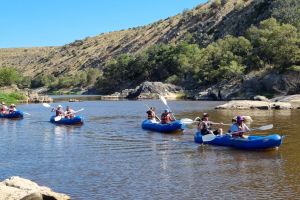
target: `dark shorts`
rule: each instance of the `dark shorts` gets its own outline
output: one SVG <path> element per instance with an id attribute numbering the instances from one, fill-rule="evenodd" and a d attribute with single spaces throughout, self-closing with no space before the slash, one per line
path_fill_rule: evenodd
<path id="1" fill-rule="evenodd" d="M 215 135 L 219 135 L 220 133 L 218 129 L 214 130 L 212 130 L 208 131 L 208 130 L 204 132 L 202 131 L 201 130 L 201 135 L 205 135 L 213 133 Z"/>

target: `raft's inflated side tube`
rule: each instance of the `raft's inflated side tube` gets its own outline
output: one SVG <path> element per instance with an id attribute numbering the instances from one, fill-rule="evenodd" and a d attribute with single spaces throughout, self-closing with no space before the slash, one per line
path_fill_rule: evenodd
<path id="1" fill-rule="evenodd" d="M 156 122 L 154 122 L 150 120 L 144 120 L 142 123 L 142 128 L 148 130 L 160 132 L 167 133 L 178 131 L 184 130 L 185 126 L 180 120 L 177 120 L 167 124 L 163 124 Z"/>
<path id="2" fill-rule="evenodd" d="M 24 115 L 23 112 L 19 111 L 14 111 L 16 112 L 13 112 L 9 114 L 0 114 L 0 118 L 17 119 L 19 119 L 23 118 Z"/>
<path id="3" fill-rule="evenodd" d="M 277 134 L 272 134 L 265 136 L 257 136 L 251 135 L 247 138 L 233 137 L 229 135 L 216 136 L 216 138 L 210 141 L 204 142 L 203 142 L 201 133 L 197 132 L 195 135 L 194 139 L 196 143 L 198 143 L 202 144 L 202 143 L 220 146 L 225 146 L 232 147 L 240 149 L 250 150 L 269 149 L 279 147 L 282 143 L 282 136 L 281 136 Z"/>
<path id="4" fill-rule="evenodd" d="M 50 118 L 50 122 L 53 123 L 57 124 L 72 125 L 78 125 L 83 124 L 84 121 L 83 118 L 84 117 L 76 116 L 75 117 L 70 119 L 66 118 L 62 118 L 58 121 L 55 121 L 55 117 L 57 116 L 53 116 Z"/>

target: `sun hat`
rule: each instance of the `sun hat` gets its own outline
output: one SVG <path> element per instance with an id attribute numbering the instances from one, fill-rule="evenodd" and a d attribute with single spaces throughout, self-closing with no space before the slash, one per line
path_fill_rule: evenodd
<path id="1" fill-rule="evenodd" d="M 244 117 L 242 116 L 237 116 L 236 120 L 239 122 L 244 121 Z"/>
<path id="2" fill-rule="evenodd" d="M 209 117 L 209 114 L 207 113 L 203 113 L 203 117 Z"/>

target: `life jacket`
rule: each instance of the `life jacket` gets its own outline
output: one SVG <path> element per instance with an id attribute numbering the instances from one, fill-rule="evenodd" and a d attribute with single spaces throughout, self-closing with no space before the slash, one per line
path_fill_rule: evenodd
<path id="1" fill-rule="evenodd" d="M 2 106 L 1 108 L 1 112 L 3 112 L 3 113 L 7 111 L 8 107 L 7 109 L 7 106 Z"/>
<path id="2" fill-rule="evenodd" d="M 163 113 L 161 116 L 161 123 L 163 124 L 170 123 L 172 121 L 169 113 Z"/>
<path id="3" fill-rule="evenodd" d="M 155 112 L 153 110 L 149 110 L 145 113 L 147 113 L 147 116 L 148 120 L 151 120 L 155 118 Z"/>
<path id="4" fill-rule="evenodd" d="M 202 123 L 202 129 L 200 130 L 202 135 L 206 135 L 211 133 L 211 123 L 208 122 L 210 121 L 204 121 L 200 122 Z"/>
<path id="5" fill-rule="evenodd" d="M 14 106 L 13 108 L 9 108 L 9 113 L 12 113 L 16 111 L 16 108 Z"/>
<path id="6" fill-rule="evenodd" d="M 60 116 L 64 115 L 63 111 L 61 110 L 56 110 L 56 116 Z"/>
<path id="7" fill-rule="evenodd" d="M 74 117 L 74 111 L 72 110 L 68 110 L 70 111 L 66 111 L 65 116 L 65 118 L 69 118 L 69 119 Z"/>

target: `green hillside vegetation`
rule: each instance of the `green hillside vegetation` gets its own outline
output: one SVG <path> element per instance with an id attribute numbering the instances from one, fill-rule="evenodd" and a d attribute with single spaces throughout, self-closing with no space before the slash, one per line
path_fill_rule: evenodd
<path id="1" fill-rule="evenodd" d="M 196 44 L 191 44 L 187 42 L 182 42 L 177 45 L 158 44 L 151 47 L 145 51 L 136 55 L 126 54 L 121 55 L 107 64 L 103 71 L 103 76 L 97 81 L 97 88 L 102 92 L 110 92 L 111 88 L 118 90 L 136 86 L 145 80 L 150 81 L 162 81 L 184 86 L 188 89 L 193 89 L 198 87 L 211 85 L 221 81 L 228 80 L 244 75 L 251 71 L 271 66 L 274 70 L 285 71 L 291 69 L 292 66 L 300 65 L 300 45 L 299 29 L 289 24 L 279 23 L 274 17 L 267 20 L 262 21 L 258 27 L 253 26 L 247 30 L 245 36 L 238 37 L 228 36 L 218 40 L 203 48 Z"/>
<path id="2" fill-rule="evenodd" d="M 20 48 L 16 49 L 0 49 L 0 67 L 13 68 L 19 73 L 18 78 L 11 82 L 22 88 L 29 87 L 33 88 L 48 87 L 52 92 L 64 90 L 89 90 L 101 93 L 111 93 L 127 88 L 132 88 L 145 81 L 159 81 L 176 84 L 189 89 L 203 88 L 219 83 L 241 78 L 249 73 L 266 69 L 283 73 L 287 71 L 297 71 L 300 65 L 299 58 L 300 0 L 214 0 L 206 4 L 200 5 L 190 10 L 185 10 L 180 14 L 144 26 L 102 34 L 95 37 L 90 37 L 59 47 Z M 11 84 L 8 80 L 0 81 L 0 85 Z"/>

